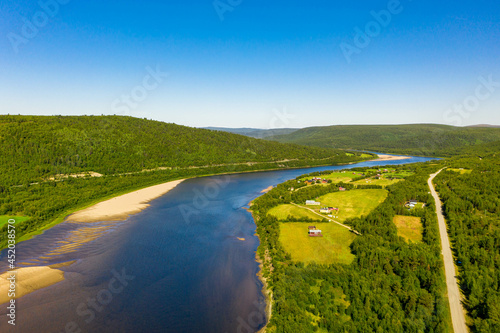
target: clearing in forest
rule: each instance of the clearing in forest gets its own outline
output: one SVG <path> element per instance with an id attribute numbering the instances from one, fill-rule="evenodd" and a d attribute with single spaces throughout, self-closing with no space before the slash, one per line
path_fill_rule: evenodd
<path id="1" fill-rule="evenodd" d="M 420 217 L 404 216 L 396 215 L 393 220 L 396 226 L 398 231 L 398 235 L 404 238 L 408 242 L 413 242 L 417 243 L 422 241 L 422 233 L 423 229 Z"/>
<path id="2" fill-rule="evenodd" d="M 335 223 L 323 223 L 313 222 L 309 223 L 297 222 L 292 222 L 288 223 L 280 223 L 280 240 L 286 252 L 291 255 L 292 260 L 306 263 L 315 262 L 319 264 L 329 264 L 336 263 L 349 264 L 353 261 L 355 257 L 350 250 L 350 245 L 356 236 L 351 232 L 345 228 Z M 312 225 L 321 230 L 323 237 L 310 237 L 308 234 L 308 225 Z"/>

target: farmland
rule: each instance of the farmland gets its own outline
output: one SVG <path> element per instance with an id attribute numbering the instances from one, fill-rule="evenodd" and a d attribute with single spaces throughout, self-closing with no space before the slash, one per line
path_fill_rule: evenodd
<path id="1" fill-rule="evenodd" d="M 384 201 L 387 196 L 388 191 L 381 189 L 367 189 L 365 190 L 355 190 L 343 192 L 336 192 L 327 194 L 318 198 L 322 205 L 323 206 L 329 206 L 339 208 L 339 212 L 335 213 L 338 217 L 339 222 L 351 218 L 365 216 L 368 214 L 380 204 Z"/>
<path id="2" fill-rule="evenodd" d="M 318 229 L 322 230 L 323 237 L 312 237 L 308 236 L 308 223 L 294 222 L 296 223 L 280 223 L 280 240 L 286 252 L 290 254 L 293 261 L 308 263 L 315 262 L 319 264 L 327 264 L 338 263 L 349 264 L 354 260 L 354 256 L 351 252 L 349 247 L 356 236 L 348 230 L 334 223 L 320 223 L 314 222 L 314 226 Z"/>

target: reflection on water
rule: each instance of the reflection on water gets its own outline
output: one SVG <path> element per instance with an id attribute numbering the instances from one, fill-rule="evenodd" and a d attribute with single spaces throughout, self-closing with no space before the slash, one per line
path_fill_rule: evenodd
<path id="1" fill-rule="evenodd" d="M 75 261 L 72 265 L 59 268 L 65 272 L 65 280 L 56 284 L 23 297 L 16 302 L 18 320 L 15 328 L 0 320 L 0 332 L 62 332 L 67 331 L 102 332 L 255 332 L 266 322 L 263 314 L 264 298 L 261 292 L 262 285 L 256 276 L 258 266 L 254 259 L 259 240 L 255 235 L 255 225 L 250 213 L 245 209 L 250 201 L 260 195 L 262 190 L 307 172 L 346 168 L 342 167 L 322 167 L 315 168 L 239 174 L 192 179 L 185 181 L 164 196 L 152 202 L 150 208 L 123 221 L 90 223 L 63 222 L 31 240 L 17 244 L 17 266 L 47 265 Z M 347 167 L 403 164 L 428 160 L 424 158 L 414 158 L 410 160 L 383 162 L 365 162 Z M 0 273 L 7 269 L 6 251 L 2 251 Z M 0 307 L 0 318 L 5 318 L 6 309 Z M 190 209 L 188 215 L 181 207 Z"/>

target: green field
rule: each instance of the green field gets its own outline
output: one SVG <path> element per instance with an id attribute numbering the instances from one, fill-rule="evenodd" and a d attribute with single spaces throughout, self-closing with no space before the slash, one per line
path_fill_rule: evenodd
<path id="1" fill-rule="evenodd" d="M 321 175 L 316 177 L 324 179 L 331 179 L 333 183 L 344 182 L 346 183 L 351 181 L 354 178 L 359 177 L 359 175 L 354 175 L 352 171 L 347 171 L 343 172 L 334 172 L 330 174 Z M 309 177 L 304 177 L 300 179 L 302 181 L 314 178 L 311 176 L 307 176 Z"/>
<path id="2" fill-rule="evenodd" d="M 16 221 L 14 225 L 16 225 L 25 221 L 29 219 L 29 217 L 23 216 L 6 216 L 2 215 L 1 217 L 0 215 L 0 228 L 4 227 L 2 226 L 6 224 L 7 224 L 9 219 L 13 219 Z"/>
<path id="3" fill-rule="evenodd" d="M 448 170 L 460 173 L 461 174 L 469 174 L 473 171 L 469 169 L 458 168 L 460 169 L 450 168 Z"/>
<path id="4" fill-rule="evenodd" d="M 309 211 L 303 208 L 298 207 L 290 204 L 285 204 L 274 207 L 269 210 L 268 214 L 274 216 L 281 221 L 286 221 L 290 215 L 297 218 L 309 218 L 315 220 L 321 219 L 320 217 Z"/>
<path id="5" fill-rule="evenodd" d="M 385 200 L 388 194 L 387 190 L 381 189 L 368 189 L 364 190 L 354 190 L 342 192 L 329 193 L 317 199 L 321 203 L 321 207 L 326 206 L 339 208 L 339 212 L 334 212 L 335 216 L 338 216 L 337 220 L 344 221 L 349 218 L 358 217 L 365 215 L 365 216 Z M 316 210 L 319 211 L 319 206 Z"/>
<path id="6" fill-rule="evenodd" d="M 398 216 L 400 215 L 394 217 L 394 222 L 396 226 L 398 231 L 398 235 L 404 238 L 408 242 L 422 242 L 422 233 L 423 229 L 420 217 L 404 216 Z"/>
<path id="7" fill-rule="evenodd" d="M 398 170 L 400 171 L 384 173 L 384 177 L 393 178 L 391 177 L 401 178 L 405 178 L 414 174 L 412 171 L 406 170 Z"/>
<path id="8" fill-rule="evenodd" d="M 350 245 L 356 236 L 347 229 L 335 223 L 319 223 L 315 222 L 309 223 L 298 223 L 280 223 L 280 240 L 286 252 L 290 253 L 292 260 L 306 263 L 315 262 L 321 264 L 327 264 L 338 263 L 349 264 L 353 261 L 355 256 L 350 251 Z M 322 230 L 323 237 L 312 237 L 308 236 L 308 227 L 310 224 L 316 226 L 316 228 Z"/>
<path id="9" fill-rule="evenodd" d="M 375 185 L 386 186 L 391 185 L 403 180 L 404 179 L 396 179 L 392 180 L 384 177 L 381 179 L 374 179 L 372 178 L 364 179 L 353 182 L 353 184 L 360 185 Z"/>

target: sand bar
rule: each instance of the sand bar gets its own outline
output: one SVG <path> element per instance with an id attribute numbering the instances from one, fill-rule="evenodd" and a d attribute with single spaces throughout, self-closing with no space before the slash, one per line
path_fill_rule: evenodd
<path id="1" fill-rule="evenodd" d="M 85 209 L 74 213 L 68 216 L 67 220 L 75 222 L 88 222 L 111 221 L 126 220 L 130 215 L 135 214 L 150 206 L 148 202 L 165 194 L 174 188 L 185 179 L 182 179 L 161 184 L 142 189 L 104 201 Z"/>
<path id="2" fill-rule="evenodd" d="M 12 276 L 11 275 L 15 274 L 16 287 L 15 290 L 15 299 L 19 298 L 35 291 L 49 286 L 64 280 L 64 273 L 63 271 L 46 266 L 37 266 L 35 267 L 30 267 L 18 268 L 16 273 L 8 271 L 0 275 L 0 304 L 2 304 L 10 301 L 11 297 L 8 296 L 9 292 L 10 281 L 6 279 Z"/>
<path id="3" fill-rule="evenodd" d="M 267 188 L 262 190 L 261 193 L 266 193 L 273 189 L 274 188 L 272 185 Z"/>
<path id="4" fill-rule="evenodd" d="M 408 156 L 395 156 L 391 155 L 377 154 L 378 158 L 370 161 L 385 161 L 398 160 L 409 159 L 412 157 Z"/>

